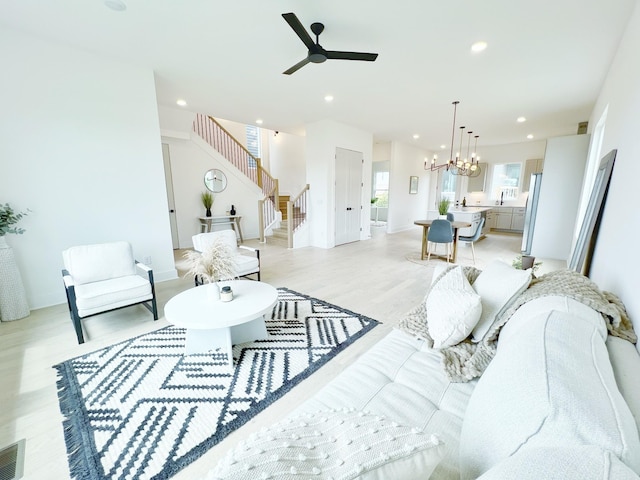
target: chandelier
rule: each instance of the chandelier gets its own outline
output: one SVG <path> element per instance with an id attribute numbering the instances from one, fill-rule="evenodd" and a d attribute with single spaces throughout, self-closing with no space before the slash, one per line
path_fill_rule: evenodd
<path id="1" fill-rule="evenodd" d="M 470 144 L 472 131 L 468 131 L 468 137 L 467 156 L 461 160 L 462 143 L 464 134 L 465 126 L 460 126 L 460 150 L 456 153 L 455 160 L 453 154 L 453 147 L 455 136 L 455 130 L 457 107 L 459 101 L 452 102 L 454 109 L 450 154 L 448 162 L 438 165 L 437 162 L 437 155 L 435 155 L 429 164 L 425 159 L 424 169 L 434 171 L 444 168 L 448 171 L 455 175 L 473 177 L 477 177 L 482 172 L 478 162 L 480 158 L 476 156 L 477 148 L 477 140 L 480 135 L 475 135 L 475 141 L 474 150 L 469 156 L 470 150 Z"/>

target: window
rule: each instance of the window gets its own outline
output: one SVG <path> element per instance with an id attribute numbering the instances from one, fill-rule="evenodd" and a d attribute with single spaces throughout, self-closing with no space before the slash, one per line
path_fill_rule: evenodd
<path id="1" fill-rule="evenodd" d="M 493 166 L 492 187 L 492 199 L 501 200 L 514 200 L 518 198 L 520 183 L 520 179 L 522 164 L 520 163 L 510 163 L 506 164 L 497 164 Z"/>
<path id="2" fill-rule="evenodd" d="M 254 125 L 246 125 L 247 149 L 255 158 L 261 158 L 261 149 L 260 132 L 259 128 Z M 253 158 L 249 157 L 248 162 L 250 168 L 256 168 L 256 163 Z"/>
<path id="3" fill-rule="evenodd" d="M 388 207 L 389 176 L 389 171 L 380 171 L 375 173 L 374 178 L 374 186 L 373 184 L 374 193 L 372 198 L 376 198 L 378 200 L 373 204 L 378 207 Z"/>

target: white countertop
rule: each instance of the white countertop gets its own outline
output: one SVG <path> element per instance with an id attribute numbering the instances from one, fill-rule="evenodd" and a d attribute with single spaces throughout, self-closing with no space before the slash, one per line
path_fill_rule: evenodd
<path id="1" fill-rule="evenodd" d="M 458 214 L 465 213 L 477 213 L 490 210 L 494 207 L 473 207 L 467 206 L 469 207 L 457 207 L 451 208 L 447 211 L 450 213 L 456 214 L 457 212 Z"/>

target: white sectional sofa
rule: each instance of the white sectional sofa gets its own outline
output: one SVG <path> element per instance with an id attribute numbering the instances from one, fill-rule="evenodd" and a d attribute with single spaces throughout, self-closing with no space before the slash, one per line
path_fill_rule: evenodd
<path id="1" fill-rule="evenodd" d="M 491 324 L 482 326 L 485 337 L 474 342 L 474 321 L 461 318 L 476 307 L 466 285 L 453 297 L 459 321 L 454 329 L 432 327 L 439 339 L 430 338 L 429 323 L 446 304 L 436 302 L 436 295 L 411 311 L 402 328 L 394 330 L 286 419 L 242 442 L 209 473 L 208 479 L 354 479 L 566 479 L 640 479 L 640 355 L 631 341 L 635 338 L 621 305 L 602 300 L 594 301 L 573 283 L 556 294 L 546 291 L 544 276 L 528 289 L 522 290 L 523 272 L 506 272 L 504 265 L 487 267 L 484 273 L 465 271 L 480 291 L 491 275 L 498 274 L 504 282 L 491 280 L 507 292 L 500 301 L 495 291 L 481 299 L 483 315 L 491 310 Z M 438 283 L 456 291 L 455 282 L 445 280 L 449 271 L 434 276 L 433 294 Z M 421 317 L 426 323 L 423 335 L 415 327 Z M 433 349 L 434 339 L 441 349 Z"/>

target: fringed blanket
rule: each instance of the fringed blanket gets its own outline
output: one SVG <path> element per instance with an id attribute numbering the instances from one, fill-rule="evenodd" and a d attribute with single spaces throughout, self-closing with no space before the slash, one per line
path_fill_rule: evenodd
<path id="1" fill-rule="evenodd" d="M 495 320 L 485 337 L 478 343 L 473 343 L 468 339 L 456 345 L 441 349 L 444 371 L 453 382 L 466 382 L 481 375 L 495 355 L 499 331 L 521 305 L 529 301 L 545 296 L 558 295 L 572 298 L 601 313 L 606 323 L 609 334 L 625 339 L 635 344 L 637 340 L 632 324 L 620 299 L 612 293 L 601 291 L 592 280 L 572 270 L 561 270 L 546 274 L 538 278 L 533 279 L 529 287 L 510 304 Z M 425 301 L 406 314 L 397 327 L 425 341 L 429 347 L 433 347 L 433 341 L 429 335 Z M 472 284 L 480 273 L 475 267 L 463 267 L 463 271 Z M 434 284 L 441 279 L 444 273 L 435 279 Z"/>

